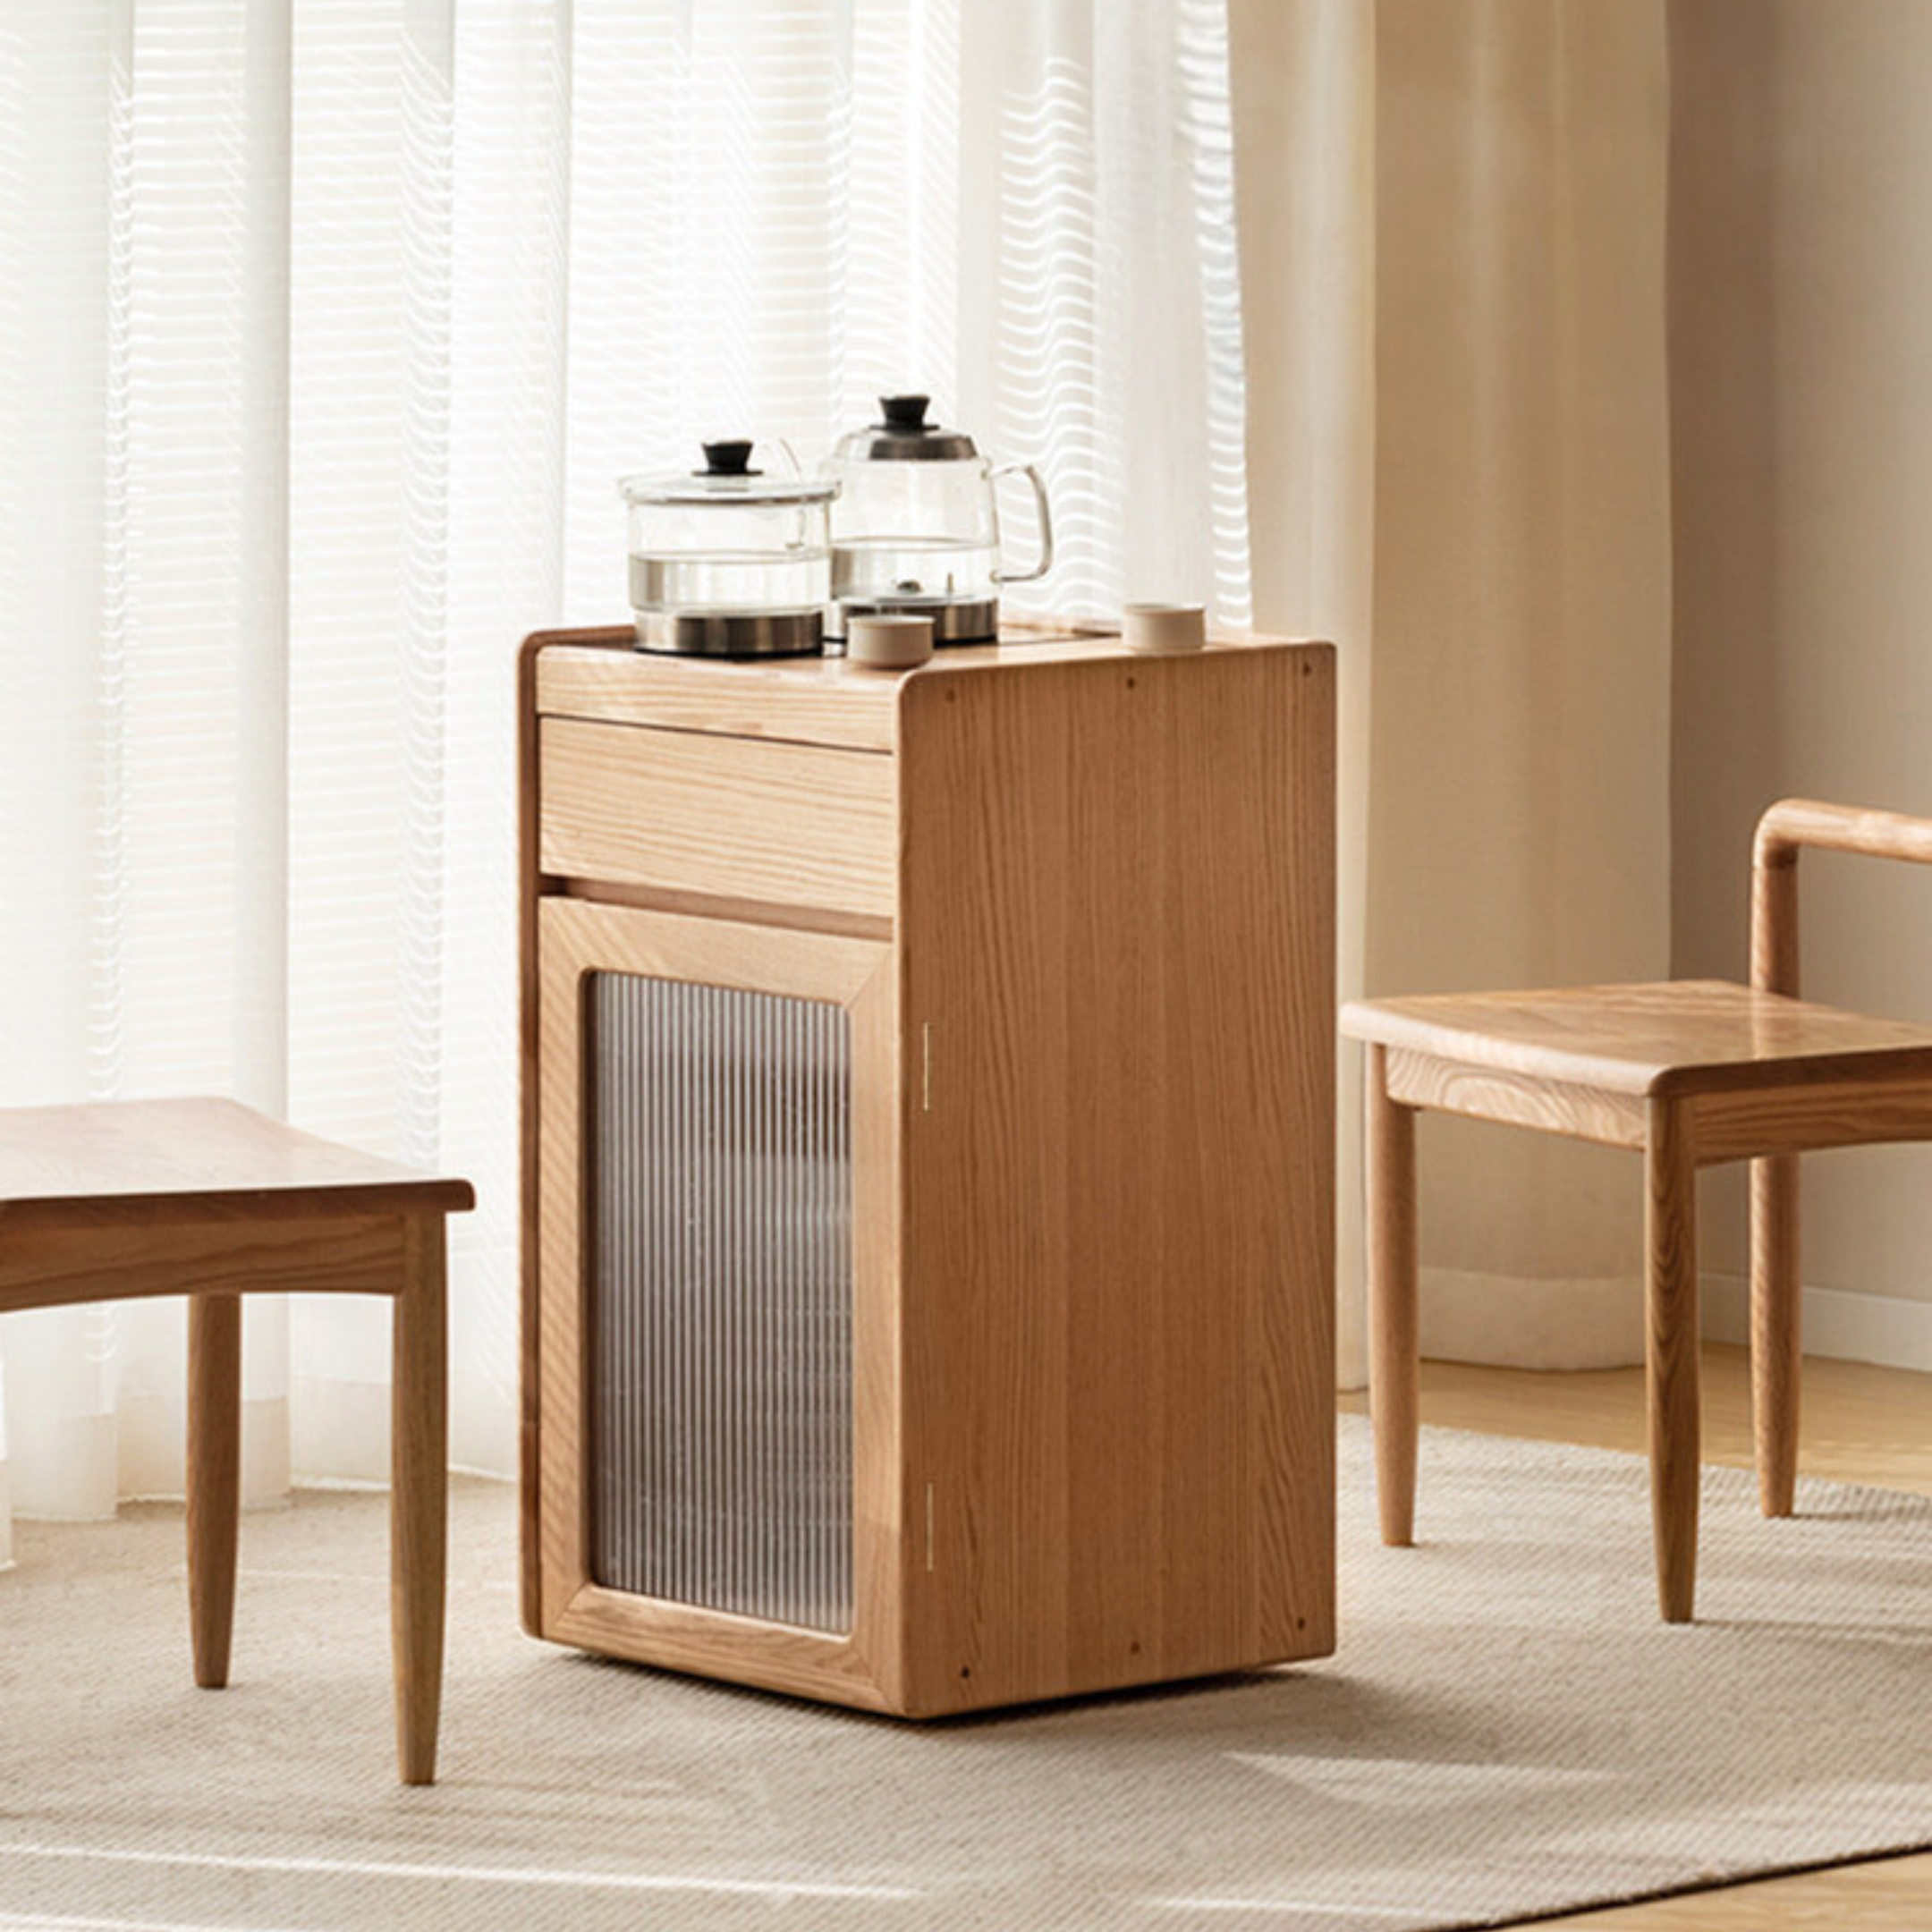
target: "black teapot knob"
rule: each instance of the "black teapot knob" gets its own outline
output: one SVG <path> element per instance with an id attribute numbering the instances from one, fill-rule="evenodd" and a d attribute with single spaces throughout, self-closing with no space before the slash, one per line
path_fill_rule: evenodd
<path id="1" fill-rule="evenodd" d="M 930 398 L 923 394 L 910 394 L 879 398 L 885 427 L 896 431 L 918 432 L 926 427 L 925 419 Z"/>
<path id="2" fill-rule="evenodd" d="M 749 463 L 753 444 L 749 440 L 733 439 L 705 443 L 701 445 L 707 462 L 707 474 L 716 476 L 741 476 L 750 474 Z"/>

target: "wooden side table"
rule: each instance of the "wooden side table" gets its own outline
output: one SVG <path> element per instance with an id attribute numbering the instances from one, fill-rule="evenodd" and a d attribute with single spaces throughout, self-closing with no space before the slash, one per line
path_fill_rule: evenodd
<path id="1" fill-rule="evenodd" d="M 168 1293 L 189 1295 L 188 1572 L 196 1682 L 215 1689 L 227 1682 L 235 1582 L 241 1403 L 241 1295 L 249 1292 L 368 1292 L 394 1298 L 392 1609 L 399 1769 L 405 1784 L 433 1783 L 440 1696 L 445 1563 L 446 1425 L 445 1216 L 475 1205 L 467 1181 L 430 1177 L 287 1128 L 230 1100 L 195 1098 L 0 1111 L 0 1311 Z"/>
<path id="2" fill-rule="evenodd" d="M 640 656 L 628 630 L 538 636 L 524 651 L 524 1620 L 535 1634 L 585 1648 L 917 1718 L 1326 1655 L 1333 1646 L 1333 649 L 1256 640 L 1169 657 L 1132 655 L 1115 636 L 1042 629 L 891 674 L 831 658 L 741 664 Z"/>

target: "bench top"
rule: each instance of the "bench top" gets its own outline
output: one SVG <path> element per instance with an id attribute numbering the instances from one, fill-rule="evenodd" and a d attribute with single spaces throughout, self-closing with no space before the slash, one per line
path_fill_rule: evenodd
<path id="1" fill-rule="evenodd" d="M 466 1180 L 434 1176 L 291 1128 L 231 1099 L 195 1097 L 0 1110 L 0 1236 L 23 1227 L 343 1214 L 462 1212 L 474 1207 L 474 1191 Z"/>

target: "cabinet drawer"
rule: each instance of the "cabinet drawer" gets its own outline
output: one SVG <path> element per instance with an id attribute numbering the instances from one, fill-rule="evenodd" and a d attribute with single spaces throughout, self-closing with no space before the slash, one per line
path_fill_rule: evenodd
<path id="1" fill-rule="evenodd" d="M 540 869 L 547 873 L 716 896 L 890 918 L 893 914 L 895 839 L 893 758 L 885 754 L 552 717 L 541 721 L 539 741 Z"/>

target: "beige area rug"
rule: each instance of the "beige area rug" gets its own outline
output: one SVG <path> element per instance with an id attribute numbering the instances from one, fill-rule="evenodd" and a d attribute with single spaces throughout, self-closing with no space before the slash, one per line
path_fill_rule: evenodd
<path id="1" fill-rule="evenodd" d="M 1761 1521 L 1742 1474 L 1707 1472 L 1701 1625 L 1667 1630 L 1653 1618 L 1643 1466 L 1611 1454 L 1431 1431 L 1424 1451 L 1424 1548 L 1385 1553 L 1373 1543 L 1364 1424 L 1344 1419 L 1343 1648 L 1334 1660 L 1287 1673 L 917 1729 L 581 1657 L 524 1640 L 515 1625 L 510 1492 L 465 1482 L 454 1498 L 450 1668 L 440 1787 L 407 1792 L 390 1782 L 384 1499 L 325 1495 L 246 1521 L 234 1688 L 216 1695 L 189 1686 L 178 1510 L 137 1509 L 114 1526 L 21 1529 L 19 1568 L 0 1580 L 0 1927 L 124 1932 L 211 1927 L 369 1932 L 691 1928 L 699 1932 L 947 1932 L 953 1928 L 1331 1931 L 1478 1925 L 1932 1841 L 1932 1503 L 1877 1492 L 1811 1485 L 1796 1521 Z"/>

